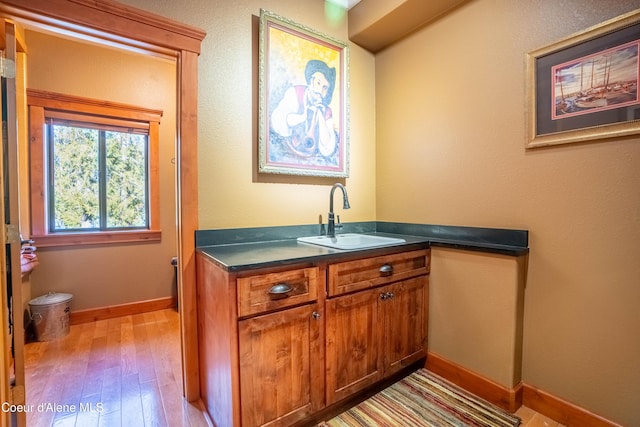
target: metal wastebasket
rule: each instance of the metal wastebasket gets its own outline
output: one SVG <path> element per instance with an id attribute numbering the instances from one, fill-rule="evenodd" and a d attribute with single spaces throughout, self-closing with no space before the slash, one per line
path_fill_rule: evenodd
<path id="1" fill-rule="evenodd" d="M 73 298 L 72 294 L 51 292 L 47 294 L 33 299 L 29 302 L 31 317 L 34 327 L 35 337 L 37 341 L 49 341 L 66 336 L 69 332 L 69 321 L 70 303 Z"/>

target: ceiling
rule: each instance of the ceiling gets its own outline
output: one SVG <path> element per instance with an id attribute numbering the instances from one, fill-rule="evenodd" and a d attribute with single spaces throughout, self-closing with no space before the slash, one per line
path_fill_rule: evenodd
<path id="1" fill-rule="evenodd" d="M 328 1 L 335 4 L 339 5 L 347 9 L 350 9 L 361 1 L 362 0 L 326 0 Z"/>
<path id="2" fill-rule="evenodd" d="M 355 43 L 374 53 L 378 52 L 427 24 L 441 17 L 469 0 L 329 0 L 334 1 L 350 2 L 348 17 L 349 39 Z"/>

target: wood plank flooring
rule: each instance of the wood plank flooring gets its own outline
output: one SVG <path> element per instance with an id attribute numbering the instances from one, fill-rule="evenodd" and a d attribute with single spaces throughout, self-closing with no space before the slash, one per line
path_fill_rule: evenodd
<path id="1" fill-rule="evenodd" d="M 187 403 L 182 397 L 181 359 L 178 314 L 173 310 L 161 310 L 71 326 L 68 336 L 54 341 L 29 343 L 25 346 L 26 402 L 34 411 L 26 413 L 28 427 L 65 426 L 89 427 L 146 426 L 207 426 L 203 413 L 197 406 Z"/>
<path id="2" fill-rule="evenodd" d="M 27 413 L 27 427 L 65 426 L 88 427 L 150 426 L 193 427 L 206 427 L 207 423 L 201 410 L 195 405 L 187 403 L 182 397 L 182 387 L 179 321 L 178 312 L 169 309 L 71 326 L 68 336 L 54 341 L 29 343 L 25 346 L 26 402 L 34 410 Z M 560 424 L 526 407 L 522 407 L 515 413 L 523 419 L 521 427 L 565 427 Z"/>
<path id="3" fill-rule="evenodd" d="M 515 415 L 519 416 L 522 421 L 519 427 L 567 427 L 527 407 L 523 406 L 516 411 Z M 401 426 L 392 426 L 395 427 L 403 427 Z"/>
<path id="4" fill-rule="evenodd" d="M 521 427 L 567 427 L 525 406 L 522 406 L 514 413 L 522 419 Z"/>

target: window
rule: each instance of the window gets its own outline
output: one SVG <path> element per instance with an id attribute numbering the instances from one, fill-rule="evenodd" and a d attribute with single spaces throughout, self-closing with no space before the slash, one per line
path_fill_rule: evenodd
<path id="1" fill-rule="evenodd" d="M 130 106 L 38 91 L 27 90 L 28 95 L 31 141 L 31 186 L 32 236 L 40 246 L 50 246 L 139 241 L 160 239 L 158 181 L 158 128 L 161 112 Z"/>
<path id="2" fill-rule="evenodd" d="M 108 130 L 89 123 L 68 123 L 50 120 L 45 127 L 45 143 L 47 150 L 49 231 L 60 232 L 79 230 L 86 231 L 103 231 L 119 229 L 148 229 L 147 153 L 148 135 L 125 129 Z"/>

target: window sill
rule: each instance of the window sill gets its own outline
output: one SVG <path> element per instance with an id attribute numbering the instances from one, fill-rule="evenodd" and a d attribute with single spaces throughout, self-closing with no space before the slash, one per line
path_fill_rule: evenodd
<path id="1" fill-rule="evenodd" d="M 150 242 L 157 242 L 161 241 L 161 230 L 136 230 L 134 231 L 102 232 L 84 233 L 65 233 L 41 235 L 32 235 L 30 238 L 34 240 L 35 246 L 39 248 L 50 247 L 73 246 L 96 245 Z"/>

